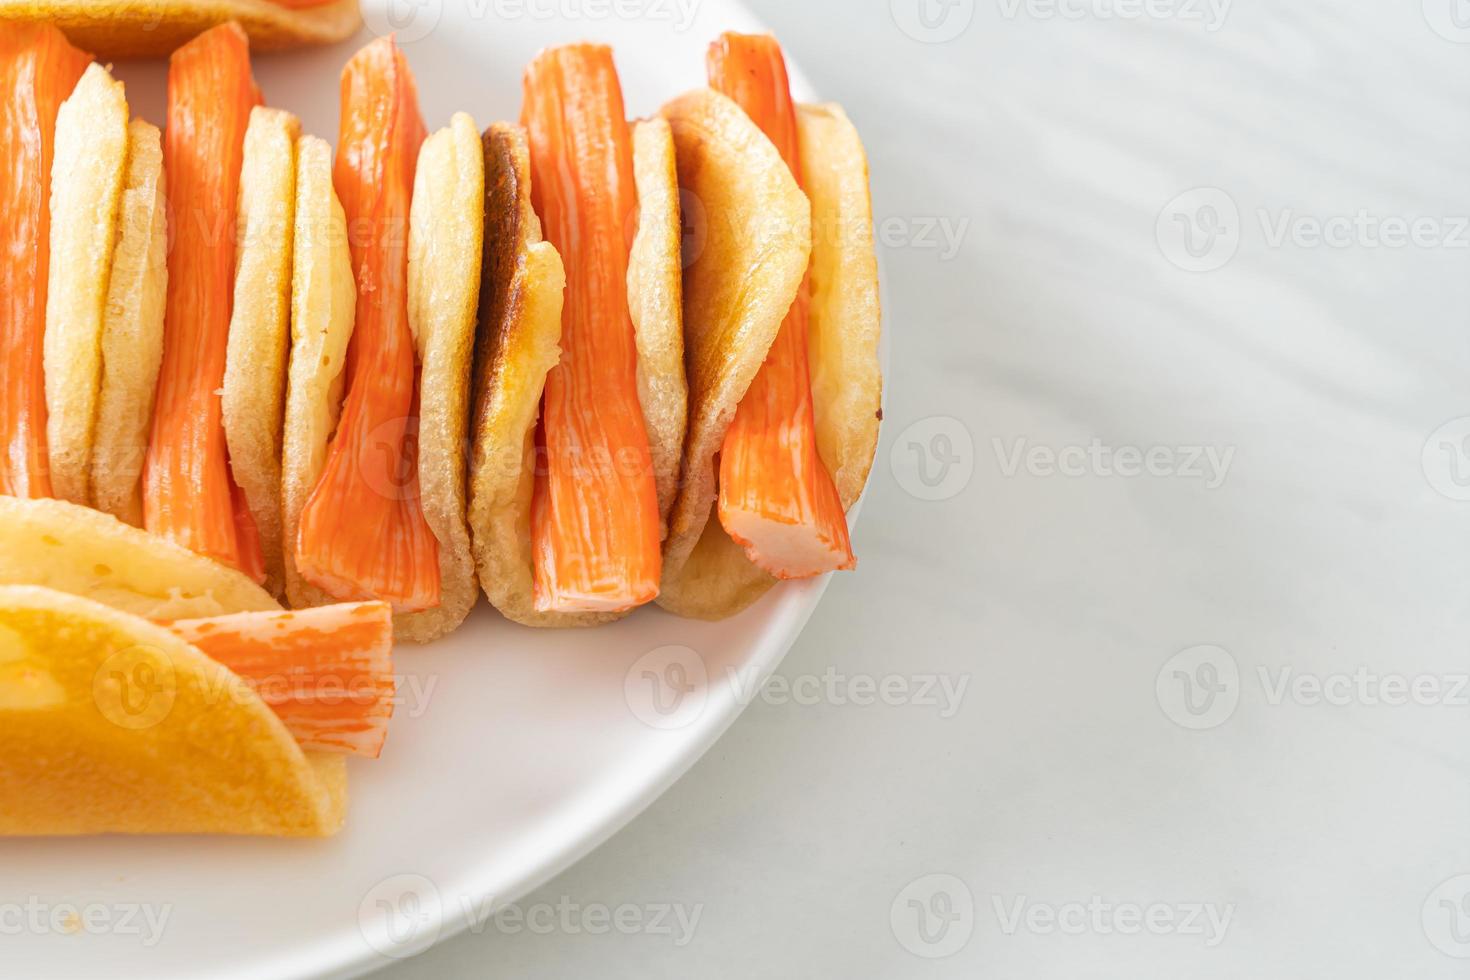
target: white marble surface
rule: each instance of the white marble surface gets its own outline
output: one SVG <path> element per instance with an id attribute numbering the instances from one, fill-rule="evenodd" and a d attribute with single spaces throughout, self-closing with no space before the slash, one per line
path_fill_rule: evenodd
<path id="1" fill-rule="evenodd" d="M 925 44 L 901 30 L 920 0 L 753 0 L 825 96 L 843 101 L 867 137 L 884 252 L 892 361 L 883 447 L 856 539 L 863 567 L 835 584 L 780 672 L 802 697 L 770 691 L 681 783 L 599 851 L 519 904 L 548 934 L 494 921 L 380 975 L 390 978 L 929 977 L 1451 978 L 1469 971 L 1470 853 L 1469 510 L 1457 476 L 1470 483 L 1469 424 L 1434 433 L 1470 412 L 1470 43 L 1448 0 L 1377 2 L 1126 0 L 928 0 L 950 41 Z M 622 904 L 699 914 L 691 935 L 588 930 Z M 918 701 L 927 677 L 963 692 L 954 711 Z M 892 704 L 855 705 L 867 678 L 887 684 Z M 1193 223 L 1195 257 L 1179 237 Z"/>

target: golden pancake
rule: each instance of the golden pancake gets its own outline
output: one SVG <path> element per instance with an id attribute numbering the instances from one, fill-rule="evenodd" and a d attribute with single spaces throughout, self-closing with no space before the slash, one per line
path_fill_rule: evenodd
<path id="1" fill-rule="evenodd" d="M 317 606 L 333 600 L 299 575 L 293 557 L 300 515 L 325 464 L 329 441 L 338 420 L 344 390 L 346 354 L 354 323 L 357 294 L 351 266 L 345 215 L 332 184 L 332 148 L 322 139 L 305 135 L 297 144 L 295 225 L 293 240 L 291 343 L 283 433 L 282 479 L 283 549 L 287 596 L 293 607 Z"/>
<path id="2" fill-rule="evenodd" d="M 268 706 L 241 679 L 162 627 L 89 600 L 33 586 L 0 586 L 0 766 L 0 835 L 62 835 L 104 833 L 212 833 L 326 837 L 340 828 L 346 801 L 343 756 L 307 756 Z"/>
<path id="3" fill-rule="evenodd" d="M 101 341 L 101 381 L 91 461 L 91 503 L 96 507 L 134 525 L 142 526 L 141 472 L 147 447 L 157 378 L 161 363 L 167 283 L 167 234 L 161 135 L 159 128 L 135 118 L 128 128 L 128 161 L 121 201 L 116 248 L 113 255 Z"/>
<path id="4" fill-rule="evenodd" d="M 297 117 L 281 110 L 257 106 L 252 112 L 245 136 L 237 218 L 236 272 L 221 400 L 222 416 L 233 478 L 243 493 L 258 532 L 267 574 L 265 588 L 276 596 L 284 590 L 281 502 L 281 444 L 289 346 L 296 173 L 295 148 L 301 132 Z"/>
<path id="5" fill-rule="evenodd" d="M 44 344 L 44 367 L 47 410 L 47 438 L 54 496 L 80 504 L 90 504 L 89 479 L 102 375 L 102 336 L 128 152 L 128 107 L 123 86 L 100 65 L 92 63 L 57 114 L 50 205 L 50 256 Z"/>
<path id="6" fill-rule="evenodd" d="M 204 617 L 237 612 L 280 609 L 280 605 L 244 574 L 197 554 L 172 541 L 124 523 L 105 513 L 57 500 L 33 500 L 0 496 L 0 585 L 33 584 L 84 597 L 139 616 L 160 620 Z"/>
<path id="7" fill-rule="evenodd" d="M 838 106 L 799 107 L 798 126 L 805 195 L 772 145 L 734 102 L 709 90 L 683 96 L 662 110 L 673 124 L 681 187 L 701 203 L 706 218 L 695 237 L 704 241 L 685 271 L 685 321 L 692 414 L 678 498 L 666 550 L 660 605 L 681 616 L 719 620 L 743 610 L 777 582 L 751 562 L 714 516 L 717 487 L 716 458 L 736 408 L 760 367 L 805 273 L 811 275 L 810 360 L 819 450 L 836 483 L 844 508 L 850 508 L 864 488 L 876 448 L 881 411 L 879 356 L 880 313 L 866 159 L 856 132 Z"/>
<path id="8" fill-rule="evenodd" d="M 349 37 L 362 25 L 358 0 L 329 0 L 319 5 L 294 10 L 271 0 L 0 0 L 0 20 L 49 22 L 61 28 L 75 45 L 104 59 L 163 56 L 209 28 L 231 20 L 239 22 L 249 35 L 254 50 L 272 50 L 308 44 L 332 43 Z"/>
<path id="9" fill-rule="evenodd" d="M 410 216 L 408 280 L 408 314 L 420 365 L 418 470 L 421 506 L 427 523 L 439 541 L 440 605 L 421 612 L 395 618 L 395 634 L 402 639 L 425 643 L 458 628 L 478 598 L 466 512 L 469 401 L 484 229 L 485 171 L 478 130 L 470 116 L 458 112 L 447 127 L 429 136 L 419 153 Z"/>

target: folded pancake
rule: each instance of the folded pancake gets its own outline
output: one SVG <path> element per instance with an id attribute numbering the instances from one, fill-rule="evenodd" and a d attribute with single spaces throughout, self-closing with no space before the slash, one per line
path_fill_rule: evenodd
<path id="1" fill-rule="evenodd" d="M 536 431 L 547 374 L 558 361 L 565 275 L 559 254 L 544 238 L 532 201 L 532 177 L 525 129 L 503 122 L 487 129 L 482 140 L 486 167 L 485 246 L 476 358 L 469 518 L 481 584 L 493 605 L 514 622 L 537 627 L 589 627 L 621 618 L 623 612 L 538 612 L 534 602 L 531 514 L 537 462 Z M 686 408 L 680 300 L 680 214 L 670 131 L 661 119 L 633 125 L 634 176 L 639 200 L 639 217 L 629 258 L 628 300 L 638 354 L 639 396 L 646 428 L 663 518 L 673 503 Z"/>
<path id="2" fill-rule="evenodd" d="M 301 512 L 324 467 L 329 441 L 337 426 L 345 384 L 346 355 L 353 328 L 357 293 L 350 259 L 345 214 L 332 184 L 332 147 L 319 137 L 303 136 L 297 143 L 296 164 L 291 311 L 291 343 L 283 433 L 282 478 L 283 533 L 286 592 L 291 605 L 299 608 L 327 604 L 332 598 L 303 578 L 296 565 L 295 548 Z"/>
<path id="3" fill-rule="evenodd" d="M 44 350 L 48 448 L 53 495 L 80 504 L 90 503 L 89 480 L 102 374 L 101 343 L 127 158 L 129 110 L 122 83 L 114 80 L 103 65 L 92 63 L 57 114 L 50 203 L 50 260 Z"/>
<path id="4" fill-rule="evenodd" d="M 48 279 L 50 194 L 56 120 L 61 104 L 69 96 L 91 61 L 91 56 L 70 46 L 60 32 L 49 24 L 6 26 L 0 33 L 0 297 L 5 315 L 0 316 L 0 493 L 29 497 L 51 496 L 47 441 L 44 340 Z"/>
<path id="5" fill-rule="evenodd" d="M 678 615 L 717 620 L 745 609 L 777 581 L 750 561 L 713 515 L 717 494 L 716 459 L 738 406 L 762 365 L 810 265 L 812 288 L 809 338 L 818 447 L 846 509 L 859 497 L 875 450 L 881 390 L 878 368 L 878 304 L 865 157 L 852 127 L 836 107 L 798 110 L 798 130 L 807 189 L 804 195 L 773 145 L 732 100 L 708 89 L 680 97 L 661 110 L 673 127 L 681 187 L 700 201 L 707 216 L 703 245 L 685 269 L 684 308 L 691 411 L 680 489 L 667 542 L 660 605 Z"/>
<path id="6" fill-rule="evenodd" d="M 638 391 L 647 429 L 662 526 L 661 537 L 667 535 L 667 522 L 676 494 L 688 412 L 688 390 L 685 376 L 682 319 L 682 215 L 671 126 L 662 117 L 630 123 L 632 129 L 634 173 L 639 219 L 629 257 L 627 295 L 638 354 Z"/>
<path id="7" fill-rule="evenodd" d="M 809 342 L 812 391 L 820 456 L 832 475 L 844 508 L 851 508 L 865 487 L 877 447 L 882 416 L 882 383 L 879 353 L 881 314 L 867 159 L 858 132 L 838 104 L 798 105 L 798 134 L 805 190 L 812 204 L 814 237 L 809 274 L 811 293 Z"/>
<path id="8" fill-rule="evenodd" d="M 127 165 L 119 210 L 117 241 L 112 260 L 101 337 L 101 376 L 91 457 L 90 492 L 92 505 L 138 527 L 143 523 L 141 479 L 162 352 L 167 284 L 167 225 L 161 135 L 159 128 L 136 118 L 128 124 Z"/>
<path id="9" fill-rule="evenodd" d="M 0 586 L 0 743 L 7 748 L 0 756 L 0 835 L 66 835 L 100 833 L 211 833 L 326 837 L 341 827 L 346 797 L 344 757 L 304 753 L 282 722 L 242 679 L 163 627 L 99 603 L 39 587 Z"/>
<path id="10" fill-rule="evenodd" d="M 281 595 L 284 587 L 281 503 L 281 443 L 289 347 L 296 167 L 295 148 L 301 132 L 298 120 L 289 112 L 258 106 L 252 111 L 245 135 L 237 220 L 238 230 L 233 308 L 229 328 L 221 408 L 232 474 L 254 519 L 265 561 L 265 588 L 274 595 Z"/>
<path id="11" fill-rule="evenodd" d="M 350 37 L 362 23 L 358 0 L 0 0 L 0 19 L 51 23 L 61 28 L 75 44 L 104 58 L 148 57 L 166 55 L 202 31 L 231 20 L 239 22 L 250 35 L 253 46 L 265 51 L 310 44 L 332 43 Z"/>
<path id="12" fill-rule="evenodd" d="M 0 585 L 34 584 L 88 598 L 149 619 L 166 620 L 214 616 L 238 612 L 280 610 L 279 604 L 244 574 L 201 556 L 173 542 L 124 523 L 100 511 L 52 499 L 31 500 L 0 495 Z"/>
<path id="13" fill-rule="evenodd" d="M 331 180 L 341 200 L 351 264 L 346 280 L 356 307 L 344 330 L 338 320 L 340 266 L 334 244 L 321 244 L 297 268 L 296 322 L 288 398 L 285 496 L 288 543 L 291 548 L 290 597 L 296 606 L 330 600 L 379 599 L 393 604 L 397 637 L 423 643 L 457 628 L 475 602 L 474 570 L 464 515 L 466 434 L 473 336 L 473 313 L 481 258 L 483 171 L 474 122 L 457 115 L 448 128 L 427 138 L 418 108 L 416 86 L 403 53 L 386 37 L 358 51 L 342 74 L 342 131 Z M 311 357 L 307 344 L 325 347 L 323 357 Z M 346 364 L 339 363 L 334 350 L 346 343 Z"/>
<path id="14" fill-rule="evenodd" d="M 546 375 L 558 360 L 565 279 L 561 259 L 553 246 L 542 238 L 541 226 L 531 203 L 531 171 L 524 128 L 499 122 L 485 131 L 482 142 L 485 163 L 484 242 L 475 362 L 473 441 L 469 481 L 469 519 L 480 582 L 491 602 L 510 619 L 527 625 L 562 626 L 608 621 L 617 614 L 583 616 L 534 612 L 533 599 L 530 514 L 536 464 L 535 432 Z"/>
<path id="15" fill-rule="evenodd" d="M 423 515 L 438 542 L 440 597 L 437 607 L 398 617 L 396 627 L 399 637 L 423 643 L 453 631 L 464 619 L 477 600 L 475 570 L 466 518 L 466 486 L 469 402 L 484 233 L 485 169 L 478 130 L 469 114 L 456 113 L 449 126 L 429 136 L 419 153 L 410 216 L 408 276 L 408 316 L 419 364 L 418 484 Z"/>

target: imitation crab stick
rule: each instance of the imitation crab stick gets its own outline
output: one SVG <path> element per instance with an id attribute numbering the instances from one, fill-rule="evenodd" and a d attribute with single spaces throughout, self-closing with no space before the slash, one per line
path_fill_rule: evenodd
<path id="1" fill-rule="evenodd" d="M 395 688 L 391 651 L 393 638 L 391 608 L 383 602 L 328 605 L 294 612 L 250 612 L 169 623 L 167 628 L 240 677 L 271 707 L 303 749 L 378 757 L 392 713 Z"/>
<path id="2" fill-rule="evenodd" d="M 49 193 L 57 113 L 92 59 L 69 45 L 60 31 L 49 25 L 10 25 L 0 28 L 0 494 L 27 497 L 50 497 L 43 361 L 43 346 L 49 255 Z"/>
<path id="3" fill-rule="evenodd" d="M 779 579 L 802 578 L 855 566 L 846 519 L 834 481 L 819 455 L 808 364 L 808 286 L 804 282 L 763 364 L 741 402 L 723 443 L 720 458 L 718 511 L 722 525 L 753 562 Z M 726 34 L 711 46 L 707 63 L 711 87 L 735 100 L 771 140 L 801 185 L 796 117 L 781 49 L 773 37 Z"/>
<path id="4" fill-rule="evenodd" d="M 174 53 L 169 67 L 167 125 L 164 153 L 167 193 L 171 211 L 172 247 L 169 257 L 164 343 L 150 443 L 144 468 L 144 511 L 146 528 L 263 581 L 264 567 L 259 538 L 243 496 L 231 477 L 221 403 L 235 270 L 237 197 L 243 160 L 243 143 L 251 110 L 262 101 L 251 74 L 247 36 L 237 24 L 228 23 L 209 30 Z"/>
<path id="5" fill-rule="evenodd" d="M 582 44 L 546 50 L 528 67 L 524 80 L 523 123 L 528 132 L 534 204 L 549 240 L 562 256 L 567 277 L 559 360 L 546 379 L 540 439 L 545 448 L 544 471 L 536 475 L 532 506 L 533 570 L 536 610 L 557 612 L 620 611 L 651 601 L 657 593 L 661 569 L 659 512 L 647 433 L 637 390 L 637 355 L 626 290 L 629 241 L 625 232 L 637 207 L 631 144 L 618 77 L 608 47 Z"/>
<path id="6" fill-rule="evenodd" d="M 401 613 L 437 607 L 440 597 L 438 542 L 422 514 L 417 473 L 417 441 L 409 423 L 417 412 L 415 350 L 407 315 L 408 223 L 417 156 L 427 134 L 417 104 L 417 90 L 405 59 L 390 36 L 367 45 L 349 63 L 342 74 L 340 140 L 332 178 L 346 215 L 352 264 L 358 289 L 355 325 L 347 355 L 347 388 L 340 421 L 320 477 L 301 513 L 295 557 L 303 576 L 338 599 L 383 599 Z"/>

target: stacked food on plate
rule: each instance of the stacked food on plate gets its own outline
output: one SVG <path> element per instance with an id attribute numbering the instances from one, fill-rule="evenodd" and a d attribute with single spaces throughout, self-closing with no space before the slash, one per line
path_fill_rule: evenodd
<path id="1" fill-rule="evenodd" d="M 525 69 L 521 119 L 483 130 L 464 112 L 429 130 L 408 59 L 390 36 L 367 43 L 344 67 L 336 148 L 263 99 L 251 72 L 250 46 L 340 39 L 358 26 L 356 5 L 332 0 L 175 0 L 151 3 L 0 2 L 0 647 L 0 834 L 194 832 L 329 835 L 343 822 L 346 755 L 378 756 L 393 709 L 393 639 L 428 643 L 457 629 L 483 593 L 506 618 L 533 627 L 597 626 L 654 602 L 675 615 L 718 620 L 743 610 L 778 582 L 856 567 L 846 516 L 865 486 L 881 421 L 878 300 L 866 163 L 856 132 L 839 107 L 794 103 L 781 50 L 773 37 L 725 34 L 710 47 L 707 84 L 669 102 L 652 118 L 629 121 L 612 50 L 592 43 L 545 49 Z M 167 116 L 160 126 L 131 116 L 125 88 L 96 57 L 169 51 Z"/>

